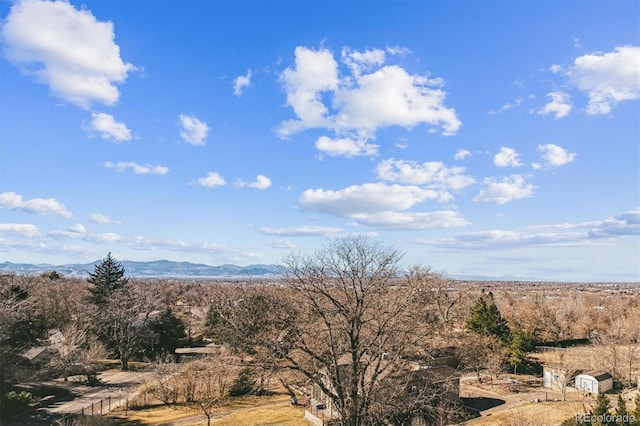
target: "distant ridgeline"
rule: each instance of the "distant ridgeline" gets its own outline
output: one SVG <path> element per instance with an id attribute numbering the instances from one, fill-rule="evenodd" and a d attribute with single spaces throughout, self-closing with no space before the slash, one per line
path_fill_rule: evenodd
<path id="1" fill-rule="evenodd" d="M 273 277 L 282 275 L 282 266 L 271 264 L 260 264 L 245 266 L 241 266 L 230 264 L 215 266 L 185 262 L 178 262 L 163 260 L 146 262 L 120 261 L 126 271 L 126 276 L 137 277 L 162 278 L 171 278 L 190 277 L 195 278 L 226 277 Z M 74 276 L 83 277 L 88 276 L 88 272 L 94 270 L 94 266 L 101 261 L 97 259 L 94 263 L 78 264 L 55 265 L 47 264 L 28 264 L 5 262 L 0 264 L 0 273 L 33 274 L 38 274 L 55 271 L 65 276 Z"/>

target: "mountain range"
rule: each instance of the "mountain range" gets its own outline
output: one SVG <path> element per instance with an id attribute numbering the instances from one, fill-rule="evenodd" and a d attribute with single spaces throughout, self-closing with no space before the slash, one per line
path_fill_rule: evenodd
<path id="1" fill-rule="evenodd" d="M 244 266 L 240 266 L 232 264 L 227 264 L 216 266 L 186 262 L 179 262 L 164 260 L 141 262 L 124 260 L 120 262 L 126 271 L 126 276 L 145 278 L 181 278 L 186 277 L 199 278 L 270 277 L 280 276 L 282 272 L 282 266 L 271 264 L 259 264 Z M 86 277 L 101 260 L 97 260 L 91 263 L 58 265 L 44 264 L 31 264 L 4 262 L 0 264 L 0 273 L 35 274 L 54 271 L 66 276 Z"/>

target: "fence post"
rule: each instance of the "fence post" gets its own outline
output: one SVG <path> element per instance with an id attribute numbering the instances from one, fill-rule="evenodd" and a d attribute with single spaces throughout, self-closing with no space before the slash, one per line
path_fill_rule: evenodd
<path id="1" fill-rule="evenodd" d="M 94 413 L 94 404 L 92 401 L 91 408 L 91 414 L 93 417 Z"/>
<path id="2" fill-rule="evenodd" d="M 103 399 L 101 399 L 100 402 L 100 415 L 104 414 L 103 413 Z"/>
<path id="3" fill-rule="evenodd" d="M 112 411 L 111 410 L 111 395 L 109 395 L 108 400 L 108 412 Z"/>

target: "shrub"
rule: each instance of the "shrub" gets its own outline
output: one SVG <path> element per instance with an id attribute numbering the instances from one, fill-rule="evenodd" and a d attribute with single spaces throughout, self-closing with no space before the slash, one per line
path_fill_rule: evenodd
<path id="1" fill-rule="evenodd" d="M 252 369 L 248 368 L 242 369 L 229 390 L 229 395 L 234 397 L 248 395 L 253 393 L 255 389 L 256 381 L 253 377 Z"/>
<path id="2" fill-rule="evenodd" d="M 2 405 L 2 414 L 4 418 L 8 418 L 29 410 L 35 402 L 31 393 L 24 391 L 18 393 L 14 391 L 10 391 L 3 396 Z"/>

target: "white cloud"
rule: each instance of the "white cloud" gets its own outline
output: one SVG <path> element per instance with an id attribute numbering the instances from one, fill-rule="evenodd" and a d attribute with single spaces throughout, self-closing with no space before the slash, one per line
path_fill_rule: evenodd
<path id="1" fill-rule="evenodd" d="M 486 203 L 491 202 L 500 204 L 504 204 L 514 200 L 532 197 L 534 186 L 530 184 L 526 184 L 522 175 L 512 175 L 504 178 L 500 181 L 489 178 L 485 180 L 486 188 L 481 190 L 479 194 L 472 200 L 477 203 Z"/>
<path id="2" fill-rule="evenodd" d="M 421 229 L 442 228 L 466 226 L 470 223 L 466 220 L 456 211 L 435 211 L 433 212 L 386 212 L 371 214 L 361 214 L 352 216 L 361 224 L 376 227 L 382 227 L 403 230 Z"/>
<path id="3" fill-rule="evenodd" d="M 64 239 L 64 238 L 80 240 L 92 242 L 107 243 L 126 242 L 127 238 L 117 234 L 113 233 L 95 233 L 79 232 L 75 230 L 68 231 L 52 231 L 47 234 L 53 238 L 60 239 Z"/>
<path id="4" fill-rule="evenodd" d="M 69 231 L 79 233 L 86 233 L 86 228 L 81 224 L 77 224 L 68 228 Z"/>
<path id="5" fill-rule="evenodd" d="M 34 76 L 39 82 L 48 85 L 54 95 L 84 108 L 88 108 L 96 102 L 111 106 L 118 101 L 119 91 L 115 84 L 124 82 L 128 73 L 135 68 L 121 59 L 119 47 L 114 41 L 115 36 L 112 22 L 100 22 L 86 9 L 78 10 L 66 1 L 21 0 L 13 5 L 1 28 L 1 36 L 4 42 L 6 58 L 24 73 Z"/>
<path id="6" fill-rule="evenodd" d="M 428 199 L 435 199 L 439 198 L 439 193 L 429 189 L 424 189 L 416 186 L 389 185 L 382 183 L 368 183 L 363 185 L 354 185 L 338 191 L 318 189 L 308 189 L 302 195 L 299 201 L 301 206 L 306 209 L 322 212 L 338 216 L 349 217 L 363 213 L 368 214 L 389 211 L 405 210 Z"/>
<path id="7" fill-rule="evenodd" d="M 454 157 L 455 160 L 462 160 L 469 156 L 471 156 L 471 152 L 465 149 L 458 149 L 455 154 Z"/>
<path id="8" fill-rule="evenodd" d="M 263 175 L 257 175 L 255 182 L 245 182 L 241 180 L 237 181 L 237 186 L 242 187 L 249 187 L 254 188 L 260 190 L 264 190 L 270 187 L 272 184 L 271 180 L 267 177 Z"/>
<path id="9" fill-rule="evenodd" d="M 553 144 L 548 144 L 544 145 L 539 145 L 536 150 L 541 153 L 542 158 L 545 160 L 548 165 L 553 166 L 561 166 L 573 162 L 577 154 L 575 153 L 571 153 L 563 148 L 557 145 Z"/>
<path id="10" fill-rule="evenodd" d="M 0 208 L 8 208 L 14 210 L 21 210 L 30 213 L 34 213 L 42 215 L 55 215 L 67 218 L 74 217 L 71 213 L 67 211 L 65 206 L 53 198 L 46 199 L 38 198 L 27 200 L 23 200 L 23 196 L 14 192 L 5 192 L 0 194 Z"/>
<path id="11" fill-rule="evenodd" d="M 320 151 L 330 156 L 343 156 L 347 157 L 360 156 L 372 156 L 378 154 L 378 145 L 368 143 L 366 138 L 355 140 L 349 137 L 333 139 L 326 136 L 322 136 L 315 142 L 315 147 Z"/>
<path id="12" fill-rule="evenodd" d="M 605 238 L 616 238 L 640 235 L 640 209 L 625 212 L 615 217 L 602 220 L 572 224 L 567 223 L 554 225 L 533 226 L 517 230 L 501 230 L 497 229 L 463 234 L 451 238 L 429 241 L 420 241 L 419 243 L 442 247 L 458 249 L 497 249 L 530 246 L 572 246 L 592 244 L 594 240 L 599 240 Z"/>
<path id="13" fill-rule="evenodd" d="M 234 79 L 234 88 L 233 92 L 235 96 L 242 96 L 244 89 L 250 87 L 251 81 L 252 72 L 249 68 L 245 76 L 239 76 Z"/>
<path id="14" fill-rule="evenodd" d="M 632 235 L 640 235 L 640 208 L 625 212 L 613 218 L 608 218 L 604 220 L 596 222 L 590 222 L 583 225 L 590 228 L 588 234 L 590 238 L 605 238 Z"/>
<path id="15" fill-rule="evenodd" d="M 352 88 L 346 87 L 336 92 L 334 103 L 338 110 L 335 121 L 339 129 L 352 129 L 361 132 L 372 133 L 381 127 L 400 126 L 409 128 L 422 123 L 441 128 L 443 135 L 451 135 L 456 133 L 461 125 L 454 110 L 444 106 L 445 92 L 440 89 L 441 80 L 418 75 L 411 75 L 401 67 L 389 64 L 372 73 L 363 75 L 356 80 L 356 85 Z"/>
<path id="16" fill-rule="evenodd" d="M 193 145 L 204 145 L 210 129 L 206 123 L 196 118 L 198 117 L 181 114 L 179 117 L 181 127 L 180 136 L 186 142 Z"/>
<path id="17" fill-rule="evenodd" d="M 224 186 L 226 183 L 223 177 L 216 172 L 208 172 L 206 176 L 198 179 L 197 182 L 199 185 L 207 187 Z"/>
<path id="18" fill-rule="evenodd" d="M 300 46 L 295 49 L 295 68 L 286 68 L 281 77 L 287 97 L 287 103 L 294 111 L 296 118 L 282 122 L 277 130 L 279 137 L 286 138 L 311 128 L 324 129 L 335 133 L 334 138 L 326 137 L 317 141 L 316 146 L 331 155 L 370 155 L 375 145 L 367 144 L 368 140 L 373 139 L 378 129 L 392 126 L 413 127 L 420 124 L 426 124 L 446 135 L 453 135 L 462 125 L 454 109 L 444 106 L 445 92 L 441 90 L 442 80 L 422 75 L 412 75 L 397 65 L 384 65 L 387 53 L 397 53 L 396 49 L 372 49 L 361 52 L 344 47 L 341 58 L 344 66 L 342 70 L 331 51 L 325 48 L 314 50 Z"/>
<path id="19" fill-rule="evenodd" d="M 389 159 L 383 161 L 377 165 L 376 170 L 379 178 L 384 180 L 406 184 L 421 185 L 430 185 L 437 188 L 459 190 L 475 183 L 473 178 L 464 174 L 466 169 L 463 167 L 453 167 L 449 168 L 440 162 L 427 162 L 420 164 L 413 161 Z"/>
<path id="20" fill-rule="evenodd" d="M 289 240 L 284 239 L 280 239 L 278 240 L 269 240 L 265 242 L 267 245 L 275 249 L 287 249 L 291 250 L 296 248 L 295 244 Z"/>
<path id="21" fill-rule="evenodd" d="M 121 162 L 115 163 L 108 161 L 104 163 L 105 167 L 117 170 L 119 172 L 123 172 L 128 169 L 132 170 L 136 174 L 144 174 L 165 175 L 169 170 L 167 167 L 158 165 L 157 166 L 145 165 L 140 165 L 134 162 Z"/>
<path id="22" fill-rule="evenodd" d="M 90 219 L 93 223 L 100 224 L 119 224 L 122 222 L 113 220 L 113 219 L 106 215 L 98 213 L 94 213 L 90 215 Z"/>
<path id="23" fill-rule="evenodd" d="M 31 238 L 40 236 L 40 231 L 35 225 L 31 224 L 4 223 L 3 223 L 0 223 L 0 232 L 9 234 L 13 234 L 28 238 Z"/>
<path id="24" fill-rule="evenodd" d="M 640 47 L 628 45 L 616 47 L 612 52 L 589 54 L 576 58 L 572 67 L 565 72 L 575 87 L 585 92 L 589 98 L 586 112 L 590 115 L 607 114 L 620 102 L 626 100 L 640 99 Z"/>
<path id="25" fill-rule="evenodd" d="M 543 108 L 537 112 L 541 115 L 555 114 L 555 119 L 561 118 L 567 116 L 572 108 L 571 100 L 570 99 L 570 95 L 564 92 L 550 92 L 547 96 L 550 100 Z"/>
<path id="26" fill-rule="evenodd" d="M 284 236 L 293 237 L 322 236 L 331 236 L 342 233 L 343 229 L 341 228 L 335 227 L 317 226 L 305 225 L 303 226 L 283 228 L 264 227 L 259 230 L 266 235 Z"/>
<path id="27" fill-rule="evenodd" d="M 506 147 L 501 147 L 500 152 L 495 155 L 493 160 L 494 164 L 498 167 L 518 167 L 522 165 L 519 159 L 519 155 L 514 149 Z"/>
<path id="28" fill-rule="evenodd" d="M 366 50 L 362 52 L 353 50 L 348 47 L 344 47 L 341 52 L 342 62 L 350 68 L 351 72 L 355 77 L 359 77 L 363 71 L 370 71 L 384 64 L 386 59 L 386 52 L 379 49 Z"/>
<path id="29" fill-rule="evenodd" d="M 112 115 L 104 113 L 92 113 L 92 120 L 89 126 L 87 126 L 87 130 L 99 132 L 102 138 L 108 140 L 112 140 L 118 143 L 131 140 L 131 133 L 124 123 L 117 122 Z"/>
<path id="30" fill-rule="evenodd" d="M 338 86 L 338 65 L 330 51 L 324 48 L 316 51 L 300 46 L 295 49 L 295 69 L 287 68 L 280 77 L 284 84 L 287 95 L 287 105 L 292 107 L 299 120 L 288 120 L 283 123 L 278 131 L 279 135 L 286 138 L 293 134 L 310 128 L 331 126 L 326 116 L 328 110 L 321 100 L 321 93 L 327 91 L 335 91 Z"/>

